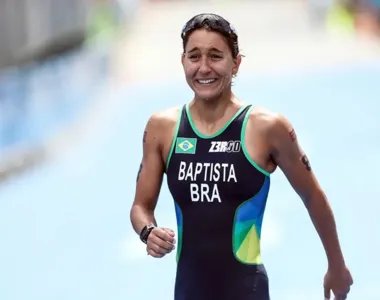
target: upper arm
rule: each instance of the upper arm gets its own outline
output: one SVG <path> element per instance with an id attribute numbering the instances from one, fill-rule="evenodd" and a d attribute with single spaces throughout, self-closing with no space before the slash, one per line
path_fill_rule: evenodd
<path id="1" fill-rule="evenodd" d="M 149 120 L 144 131 L 143 144 L 143 155 L 137 176 L 136 191 L 133 205 L 141 206 L 148 210 L 154 211 L 161 188 L 165 165 L 162 156 L 161 147 L 160 143 L 162 142 L 160 137 L 161 131 L 161 119 L 154 115 Z"/>
<path id="2" fill-rule="evenodd" d="M 314 174 L 307 156 L 304 152 L 299 143 L 292 125 L 282 116 L 277 116 L 273 124 L 272 129 L 273 144 L 272 153 L 273 159 L 283 172 L 294 189 L 304 201 L 305 201 L 317 193 L 321 192 L 321 188 Z"/>

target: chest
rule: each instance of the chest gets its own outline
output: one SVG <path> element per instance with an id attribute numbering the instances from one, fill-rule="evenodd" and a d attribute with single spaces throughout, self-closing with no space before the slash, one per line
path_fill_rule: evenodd
<path id="1" fill-rule="evenodd" d="M 260 190 L 263 183 L 263 176 L 250 164 L 245 155 L 240 140 L 233 140 L 227 141 L 218 139 L 178 139 L 168 166 L 167 174 L 168 186 L 175 199 L 182 199 L 191 202 L 211 202 L 236 201 L 240 202 L 248 199 Z"/>

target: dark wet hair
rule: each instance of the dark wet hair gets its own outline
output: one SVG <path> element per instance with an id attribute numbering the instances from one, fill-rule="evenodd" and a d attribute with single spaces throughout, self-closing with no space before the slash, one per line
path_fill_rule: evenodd
<path id="1" fill-rule="evenodd" d="M 183 43 L 183 49 L 184 53 L 189 37 L 191 33 L 198 29 L 206 29 L 212 31 L 218 32 L 225 38 L 232 53 L 233 58 L 237 58 L 239 54 L 238 36 L 236 31 L 228 21 L 222 17 L 216 14 L 207 13 L 203 13 L 195 16 L 188 21 L 185 25 L 182 30 L 181 36 Z"/>

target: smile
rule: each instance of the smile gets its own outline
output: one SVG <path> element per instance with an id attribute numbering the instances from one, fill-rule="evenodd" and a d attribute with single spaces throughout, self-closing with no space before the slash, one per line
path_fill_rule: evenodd
<path id="1" fill-rule="evenodd" d="M 210 84 L 216 81 L 218 79 L 212 78 L 210 79 L 198 79 L 197 82 L 201 84 Z"/>

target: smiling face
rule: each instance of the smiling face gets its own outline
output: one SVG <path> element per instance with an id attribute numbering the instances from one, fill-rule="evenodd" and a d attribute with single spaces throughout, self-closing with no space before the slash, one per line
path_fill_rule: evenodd
<path id="1" fill-rule="evenodd" d="M 209 100 L 215 100 L 231 90 L 231 84 L 233 76 L 237 74 L 241 60 L 239 55 L 235 60 L 225 38 L 220 34 L 216 32 L 204 29 L 198 29 L 190 34 L 184 53 L 182 57 L 182 62 L 187 82 L 195 94 L 196 99 Z"/>

